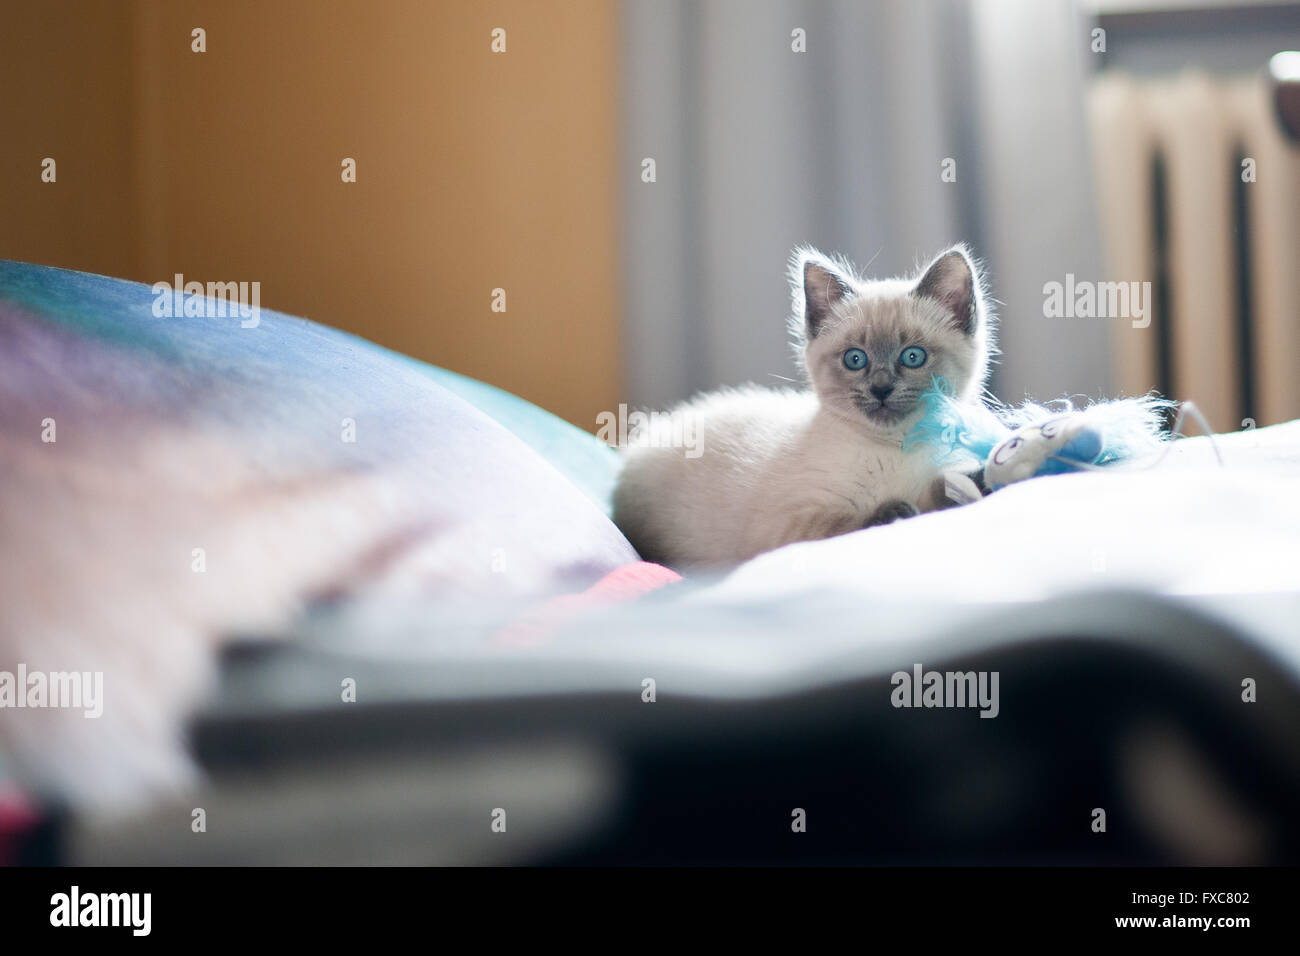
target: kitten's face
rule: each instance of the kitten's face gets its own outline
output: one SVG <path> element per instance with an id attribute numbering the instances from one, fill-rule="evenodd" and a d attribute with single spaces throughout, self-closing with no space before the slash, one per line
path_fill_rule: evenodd
<path id="1" fill-rule="evenodd" d="M 954 249 L 940 256 L 918 280 L 861 281 L 838 264 L 810 252 L 797 259 L 802 306 L 803 357 L 811 382 L 824 408 L 858 423 L 881 438 L 901 439 L 924 411 L 918 400 L 936 375 L 947 380 L 961 399 L 970 400 L 980 392 L 987 372 L 988 346 L 986 323 L 975 270 L 962 249 Z"/>

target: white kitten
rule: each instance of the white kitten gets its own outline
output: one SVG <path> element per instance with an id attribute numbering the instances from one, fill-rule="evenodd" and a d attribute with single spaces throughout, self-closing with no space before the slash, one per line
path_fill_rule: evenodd
<path id="1" fill-rule="evenodd" d="M 919 278 L 870 281 L 856 276 L 848 265 L 807 248 L 796 250 L 791 261 L 793 316 L 790 322 L 798 353 L 813 388 L 802 391 L 764 389 L 753 385 L 705 394 L 652 419 L 652 425 L 632 437 L 614 497 L 614 520 L 644 558 L 684 569 L 731 565 L 791 542 L 828 537 L 946 506 L 940 470 L 924 447 L 904 453 L 901 439 L 924 412 L 918 400 L 935 375 L 947 379 L 962 401 L 976 401 L 985 384 L 991 347 L 991 318 L 984 304 L 979 274 L 963 245 L 940 254 Z M 704 453 L 688 455 L 668 439 L 671 434 L 699 434 Z M 694 416 L 686 429 L 678 416 Z"/>

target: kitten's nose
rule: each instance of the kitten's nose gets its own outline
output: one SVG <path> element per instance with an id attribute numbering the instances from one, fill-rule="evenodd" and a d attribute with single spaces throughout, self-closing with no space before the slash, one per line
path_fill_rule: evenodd
<path id="1" fill-rule="evenodd" d="M 872 394 L 879 402 L 883 403 L 889 396 L 892 392 L 894 387 L 891 383 L 884 385 L 872 385 L 869 389 Z"/>

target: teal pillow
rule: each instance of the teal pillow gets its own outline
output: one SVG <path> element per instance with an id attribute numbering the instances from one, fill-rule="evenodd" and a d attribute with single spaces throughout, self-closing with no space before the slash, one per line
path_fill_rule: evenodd
<path id="1" fill-rule="evenodd" d="M 536 451 L 590 498 L 608 515 L 612 509 L 612 494 L 620 464 L 618 453 L 607 444 L 564 420 L 517 396 L 491 385 L 445 369 L 402 356 L 406 360 L 505 427 Z"/>
<path id="2" fill-rule="evenodd" d="M 615 568 L 636 560 L 636 554 L 608 517 L 619 455 L 603 442 L 534 405 L 491 386 L 425 364 L 305 319 L 260 309 L 256 320 L 214 308 L 219 300 L 196 294 L 180 297 L 181 315 L 170 316 L 162 305 L 178 302 L 166 289 L 83 273 L 0 260 L 0 436 L 18 456 L 0 469 L 0 500 L 29 500 L 55 482 L 103 493 L 66 502 L 65 512 L 120 521 L 124 546 L 136 537 L 131 509 L 152 498 L 170 501 L 184 521 L 204 519 L 204 487 L 229 475 L 240 475 L 233 517 L 259 513 L 259 502 L 274 500 L 287 510 L 326 500 L 318 541 L 302 533 L 295 554 L 340 548 L 333 522 L 366 516 L 344 530 L 374 536 L 373 553 L 359 559 L 379 576 L 395 553 L 435 569 L 424 576 L 451 590 L 520 594 L 583 588 Z M 45 420 L 58 423 L 57 445 L 43 445 L 40 432 Z M 268 509 L 268 542 L 285 512 Z M 253 528 L 244 543 L 263 540 Z"/>
<path id="3" fill-rule="evenodd" d="M 604 442 L 539 407 L 501 389 L 457 373 L 428 364 L 384 348 L 359 337 L 274 313 L 267 313 L 281 319 L 310 325 L 338 342 L 350 342 L 352 348 L 391 358 L 425 375 L 492 418 L 537 452 L 608 515 L 611 511 L 611 497 L 619 466 L 619 455 Z M 91 274 L 0 260 L 0 296 L 98 338 L 128 346 L 142 347 L 161 356 L 183 361 L 168 323 L 181 320 L 126 321 L 124 315 L 139 316 L 143 305 L 153 301 L 145 286 Z"/>

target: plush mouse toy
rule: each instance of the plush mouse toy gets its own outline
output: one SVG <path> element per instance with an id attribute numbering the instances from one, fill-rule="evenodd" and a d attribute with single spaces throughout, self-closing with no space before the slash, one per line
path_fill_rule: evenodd
<path id="1" fill-rule="evenodd" d="M 1098 402 L 1079 409 L 1062 399 L 1064 407 L 1051 408 L 1029 403 L 1018 407 L 963 404 L 955 400 L 946 381 L 936 377 L 921 399 L 926 412 L 904 439 L 905 451 L 920 444 L 932 447 L 937 463 L 957 469 L 982 466 L 984 487 L 991 492 L 1014 482 L 1038 476 L 1102 467 L 1160 449 L 1169 436 L 1161 428 L 1162 417 L 1174 403 L 1151 396 Z"/>

